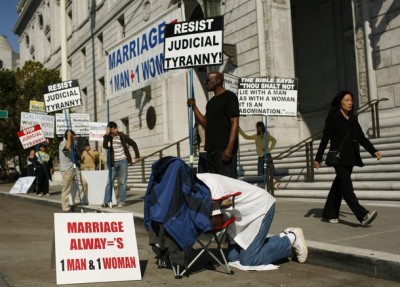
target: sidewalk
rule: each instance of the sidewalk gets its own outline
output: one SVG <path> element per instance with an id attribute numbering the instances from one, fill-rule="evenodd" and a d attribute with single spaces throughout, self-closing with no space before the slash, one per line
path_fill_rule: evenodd
<path id="1" fill-rule="evenodd" d="M 275 234 L 290 226 L 297 226 L 303 229 L 309 248 L 309 263 L 388 280 L 400 281 L 400 247 L 399 243 L 400 229 L 398 222 L 400 215 L 400 202 L 389 202 L 381 201 L 377 202 L 365 201 L 360 202 L 369 210 L 377 210 L 379 216 L 369 227 L 361 227 L 345 203 L 343 203 L 339 224 L 333 224 L 321 221 L 321 216 L 324 200 L 277 198 L 275 217 L 270 232 Z M 102 208 L 92 205 L 84 206 L 84 211 L 98 210 L 104 212 L 133 212 L 136 224 L 141 225 L 143 220 L 143 200 L 144 194 L 136 194 L 132 188 L 128 193 L 127 201 L 128 205 L 122 208 L 115 207 L 111 208 Z M 39 197 L 34 194 L 8 194 L 13 184 L 0 184 L 0 196 L 13 196 L 43 204 L 59 207 L 61 213 L 60 196 L 61 186 L 55 185 L 50 189 L 51 197 Z M 75 212 L 80 212 L 79 206 Z"/>

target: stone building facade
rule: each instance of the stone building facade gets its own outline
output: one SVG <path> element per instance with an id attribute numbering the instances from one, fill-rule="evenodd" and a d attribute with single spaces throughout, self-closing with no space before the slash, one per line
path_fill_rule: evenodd
<path id="1" fill-rule="evenodd" d="M 19 54 L 13 50 L 6 36 L 0 35 L 0 69 L 5 69 L 14 70 L 17 68 L 19 61 Z"/>
<path id="2" fill-rule="evenodd" d="M 331 100 L 338 90 L 347 89 L 352 90 L 356 96 L 356 106 L 359 107 L 373 99 L 389 98 L 379 106 L 386 111 L 381 114 L 381 122 L 399 126 L 400 82 L 400 2 L 396 0 L 185 0 L 88 0 L 82 1 L 66 0 L 68 75 L 69 79 L 78 79 L 83 97 L 83 106 L 73 110 L 90 114 L 92 121 L 106 122 L 108 113 L 111 120 L 116 121 L 124 131 L 137 141 L 143 155 L 186 137 L 188 133 L 188 111 L 185 104 L 189 89 L 187 69 L 173 77 L 111 99 L 107 105 L 108 84 L 106 66 L 108 48 L 131 35 L 178 2 L 182 3 L 186 20 L 224 15 L 224 63 L 218 67 L 199 67 L 194 69 L 194 92 L 200 108 L 203 112 L 208 96 L 202 86 L 207 70 L 214 69 L 239 77 L 259 77 L 268 76 L 295 77 L 299 79 L 298 100 L 298 113 L 296 117 L 268 116 L 268 130 L 278 141 L 278 147 L 295 144 L 322 129 L 327 110 Z M 19 35 L 21 64 L 30 59 L 40 61 L 48 68 L 60 68 L 60 9 L 58 0 L 21 0 L 18 6 L 19 18 L 13 31 Z M 254 130 L 255 122 L 262 120 L 261 116 L 242 117 L 240 124 L 244 130 Z M 360 117 L 366 132 L 370 127 L 370 113 L 364 113 Z"/>

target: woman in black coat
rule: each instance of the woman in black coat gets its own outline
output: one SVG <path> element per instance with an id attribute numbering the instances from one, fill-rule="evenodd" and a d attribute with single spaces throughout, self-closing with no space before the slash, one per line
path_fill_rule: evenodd
<path id="1" fill-rule="evenodd" d="M 352 171 L 354 166 L 362 167 L 364 165 L 360 156 L 360 145 L 364 147 L 371 155 L 379 160 L 383 156 L 380 152 L 376 150 L 369 140 L 365 136 L 357 119 L 353 111 L 353 94 L 348 91 L 340 91 L 335 97 L 332 102 L 330 111 L 326 119 L 323 135 L 318 150 L 314 163 L 314 167 L 319 169 L 328 141 L 330 141 L 330 150 L 337 150 L 344 139 L 342 147 L 340 149 L 340 157 L 338 163 L 333 166 L 336 172 L 336 176 L 333 182 L 325 204 L 322 217 L 332 223 L 339 223 L 339 214 L 342 197 L 360 222 L 362 226 L 368 225 L 378 216 L 376 211 L 369 212 L 364 207 L 360 205 L 354 191 L 351 178 Z"/>

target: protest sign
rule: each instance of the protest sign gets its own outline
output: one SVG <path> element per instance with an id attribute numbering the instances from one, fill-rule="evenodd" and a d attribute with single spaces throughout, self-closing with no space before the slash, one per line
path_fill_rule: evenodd
<path id="1" fill-rule="evenodd" d="M 29 108 L 29 112 L 33 113 L 37 113 L 46 114 L 45 102 L 34 101 L 36 100 L 30 100 Z"/>
<path id="2" fill-rule="evenodd" d="M 241 115 L 262 115 L 285 116 L 297 116 L 297 95 L 298 79 L 294 78 L 270 77 L 266 77 L 264 78 L 240 78 L 238 91 L 239 109 Z"/>
<path id="3" fill-rule="evenodd" d="M 56 134 L 59 136 L 64 136 L 65 131 L 68 129 L 72 129 L 75 133 L 76 135 L 83 136 L 88 136 L 89 134 L 89 130 L 90 116 L 89 114 L 85 114 L 73 113 L 69 114 L 70 118 L 71 125 L 70 127 L 66 120 L 65 114 L 60 113 L 56 113 Z"/>
<path id="4" fill-rule="evenodd" d="M 57 284 L 72 284 L 98 282 L 107 282 L 137 280 L 141 280 L 140 264 L 134 225 L 132 213 L 54 213 L 54 220 L 56 274 Z"/>
<path id="5" fill-rule="evenodd" d="M 37 144 L 41 143 L 46 141 L 42 130 L 40 126 L 41 125 L 35 125 L 35 126 L 27 128 L 17 132 L 17 134 L 19 138 L 24 149 L 26 149 Z"/>
<path id="6" fill-rule="evenodd" d="M 21 129 L 22 130 L 26 128 L 31 127 L 36 125 L 40 125 L 44 134 L 45 138 L 54 138 L 54 131 L 55 125 L 54 120 L 54 116 L 45 114 L 21 112 L 20 130 Z"/>
<path id="7" fill-rule="evenodd" d="M 103 136 L 105 135 L 107 127 L 107 123 L 103 123 L 91 122 L 89 124 L 89 141 L 103 141 Z"/>
<path id="8" fill-rule="evenodd" d="M 218 17 L 196 20 L 185 22 L 169 24 L 165 26 L 164 65 L 164 69 L 176 69 L 196 66 L 213 65 L 218 65 L 222 64 L 223 58 L 222 47 L 223 49 L 223 32 L 224 20 L 223 16 L 218 16 Z"/>
<path id="9" fill-rule="evenodd" d="M 233 92 L 237 95 L 238 89 L 238 84 L 239 78 L 236 76 L 230 74 L 224 73 L 224 88 Z"/>
<path id="10" fill-rule="evenodd" d="M 82 105 L 81 97 L 78 80 L 71 80 L 51 85 L 44 87 L 44 97 L 46 108 L 46 112 L 52 112 L 66 109 Z"/>
<path id="11" fill-rule="evenodd" d="M 108 49 L 107 62 L 108 84 L 109 84 L 108 95 L 111 98 L 126 92 L 130 92 L 144 87 L 149 85 L 156 80 L 163 80 L 173 75 L 173 73 L 165 71 L 163 66 L 164 56 L 163 50 L 164 44 L 164 36 L 166 24 L 183 20 L 182 9 L 176 5 L 151 21 L 134 33 L 115 46 Z"/>
<path id="12" fill-rule="evenodd" d="M 12 188 L 9 193 L 17 194 L 18 193 L 27 193 L 27 192 L 31 186 L 35 179 L 35 176 L 28 176 L 24 177 L 21 177 L 17 180 Z"/>

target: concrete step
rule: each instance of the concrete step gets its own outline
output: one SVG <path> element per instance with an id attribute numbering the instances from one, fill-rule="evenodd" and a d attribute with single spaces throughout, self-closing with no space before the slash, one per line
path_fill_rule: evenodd
<path id="1" fill-rule="evenodd" d="M 280 184 L 279 189 L 274 191 L 274 197 L 295 198 L 307 198 L 326 199 L 330 188 L 326 189 L 307 190 L 301 189 L 294 189 L 292 190 L 282 189 Z M 396 200 L 394 201 L 400 200 L 400 190 L 355 190 L 355 194 L 359 200 L 374 200 L 391 201 Z"/>
<path id="2" fill-rule="evenodd" d="M 365 181 L 353 181 L 353 186 L 354 190 L 389 190 L 400 191 L 400 181 L 369 181 L 363 180 Z M 329 190 L 332 184 L 331 180 L 324 182 L 280 182 L 280 189 L 285 190 L 295 190 L 299 189 L 308 190 Z"/>
<path id="3" fill-rule="evenodd" d="M 371 157 L 370 154 L 361 147 L 361 154 L 365 166 L 361 168 L 357 167 L 354 168 L 352 177 L 355 190 L 360 199 L 397 200 L 400 198 L 400 132 L 390 137 L 383 137 L 371 140 L 375 147 L 383 153 L 383 158 L 379 161 Z M 333 168 L 322 165 L 320 169 L 314 171 L 315 182 L 311 183 L 305 182 L 306 178 L 306 174 L 305 147 L 303 147 L 286 158 L 274 161 L 276 172 L 274 177 L 280 180 L 280 189 L 274 194 L 277 196 L 288 197 L 306 197 L 325 198 L 330 188 L 335 175 Z M 257 175 L 257 157 L 254 142 L 240 141 L 241 145 L 239 163 L 239 167 L 244 180 L 254 184 L 264 185 L 264 178 Z M 128 175 L 128 184 L 131 188 L 130 192 L 140 193 L 144 194 L 147 188 L 147 183 L 142 182 L 141 164 L 129 166 Z M 158 159 L 158 155 L 145 160 L 146 181 L 151 174 L 151 165 Z M 288 149 L 288 147 L 276 147 L 272 153 L 275 156 Z M 314 153 L 316 153 L 319 143 L 319 139 L 313 143 Z M 185 162 L 189 163 L 189 157 L 182 157 Z M 194 167 L 196 167 L 198 158 L 194 158 Z"/>
<path id="4" fill-rule="evenodd" d="M 390 182 L 400 181 L 400 172 L 389 172 L 385 173 L 352 173 L 352 181 L 375 181 L 379 182 L 384 181 L 392 181 Z M 299 174 L 291 175 L 279 177 L 279 182 L 295 182 L 300 181 L 304 182 L 306 179 L 305 175 Z M 315 182 L 323 182 L 327 181 L 331 182 L 335 179 L 336 174 L 332 172 L 328 173 L 322 174 L 315 174 L 314 179 L 315 177 Z"/>

